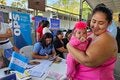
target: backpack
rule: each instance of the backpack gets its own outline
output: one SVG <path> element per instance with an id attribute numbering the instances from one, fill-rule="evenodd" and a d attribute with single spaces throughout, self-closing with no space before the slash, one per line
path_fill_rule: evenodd
<path id="1" fill-rule="evenodd" d="M 118 26 L 117 28 L 117 34 L 116 38 L 118 47 L 118 53 L 120 53 L 120 28 Z"/>

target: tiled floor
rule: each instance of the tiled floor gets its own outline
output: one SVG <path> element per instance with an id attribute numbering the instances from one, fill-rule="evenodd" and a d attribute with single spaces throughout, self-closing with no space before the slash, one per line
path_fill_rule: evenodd
<path id="1" fill-rule="evenodd" d="M 118 53 L 118 57 L 115 68 L 114 72 L 115 80 L 120 80 L 120 53 Z"/>

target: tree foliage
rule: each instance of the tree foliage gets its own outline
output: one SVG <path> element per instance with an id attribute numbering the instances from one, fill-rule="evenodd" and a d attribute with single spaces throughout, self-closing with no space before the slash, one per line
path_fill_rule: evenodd
<path id="1" fill-rule="evenodd" d="M 25 9 L 26 7 L 27 0 L 22 0 L 18 1 L 13 1 L 11 5 L 13 7 L 15 7 Z"/>
<path id="2" fill-rule="evenodd" d="M 82 18 L 87 20 L 88 16 L 88 14 L 91 14 L 92 9 L 90 8 L 86 2 L 84 2 L 83 5 Z"/>
<path id="3" fill-rule="evenodd" d="M 0 0 L 0 4 L 2 5 L 6 5 L 6 0 Z"/>
<path id="4" fill-rule="evenodd" d="M 74 13 L 73 12 L 77 14 L 79 13 L 79 0 L 58 0 L 56 3 L 52 4 L 52 6 L 58 9 L 70 12 Z M 77 6 L 77 7 L 76 8 L 76 6 Z"/>
<path id="5" fill-rule="evenodd" d="M 80 6 L 80 0 L 58 0 L 57 2 L 52 4 L 51 6 L 61 10 L 67 11 L 72 13 L 79 14 Z M 89 13 L 91 13 L 91 9 L 90 8 L 85 1 L 83 4 L 83 8 L 82 17 L 83 19 L 87 19 Z"/>

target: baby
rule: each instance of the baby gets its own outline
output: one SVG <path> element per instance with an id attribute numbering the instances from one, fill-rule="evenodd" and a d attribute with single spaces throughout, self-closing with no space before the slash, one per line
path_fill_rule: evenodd
<path id="1" fill-rule="evenodd" d="M 73 47 L 85 52 L 88 46 L 92 39 L 91 38 L 87 38 L 87 24 L 84 22 L 80 21 L 76 23 L 73 31 L 73 34 L 69 42 L 69 44 L 73 46 Z M 79 64 L 72 56 L 70 53 L 68 53 L 66 61 L 67 61 L 67 79 L 73 80 L 76 72 L 77 67 Z"/>

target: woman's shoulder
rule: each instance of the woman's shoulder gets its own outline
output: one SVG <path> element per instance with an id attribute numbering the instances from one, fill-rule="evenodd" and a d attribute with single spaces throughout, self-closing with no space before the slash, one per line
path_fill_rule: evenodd
<path id="1" fill-rule="evenodd" d="M 109 46 L 109 49 L 111 49 L 112 51 L 112 49 L 116 47 L 117 43 L 116 45 L 116 41 L 115 38 L 111 36 L 108 32 L 102 34 L 98 36 L 97 36 L 93 39 L 91 43 L 94 48 L 102 47 L 100 48 L 103 49 L 107 48 L 106 51 L 108 48 Z M 109 50 L 109 51 L 110 51 L 110 50 Z"/>
<path id="2" fill-rule="evenodd" d="M 115 42 L 116 41 L 114 37 L 108 32 L 105 33 L 99 36 L 100 40 L 108 42 L 110 41 L 111 42 Z"/>
<path id="3" fill-rule="evenodd" d="M 45 29 L 45 31 L 50 29 L 48 27 L 44 27 L 43 30 L 44 31 Z"/>
<path id="4" fill-rule="evenodd" d="M 41 42 L 37 42 L 33 45 L 41 46 Z"/>

